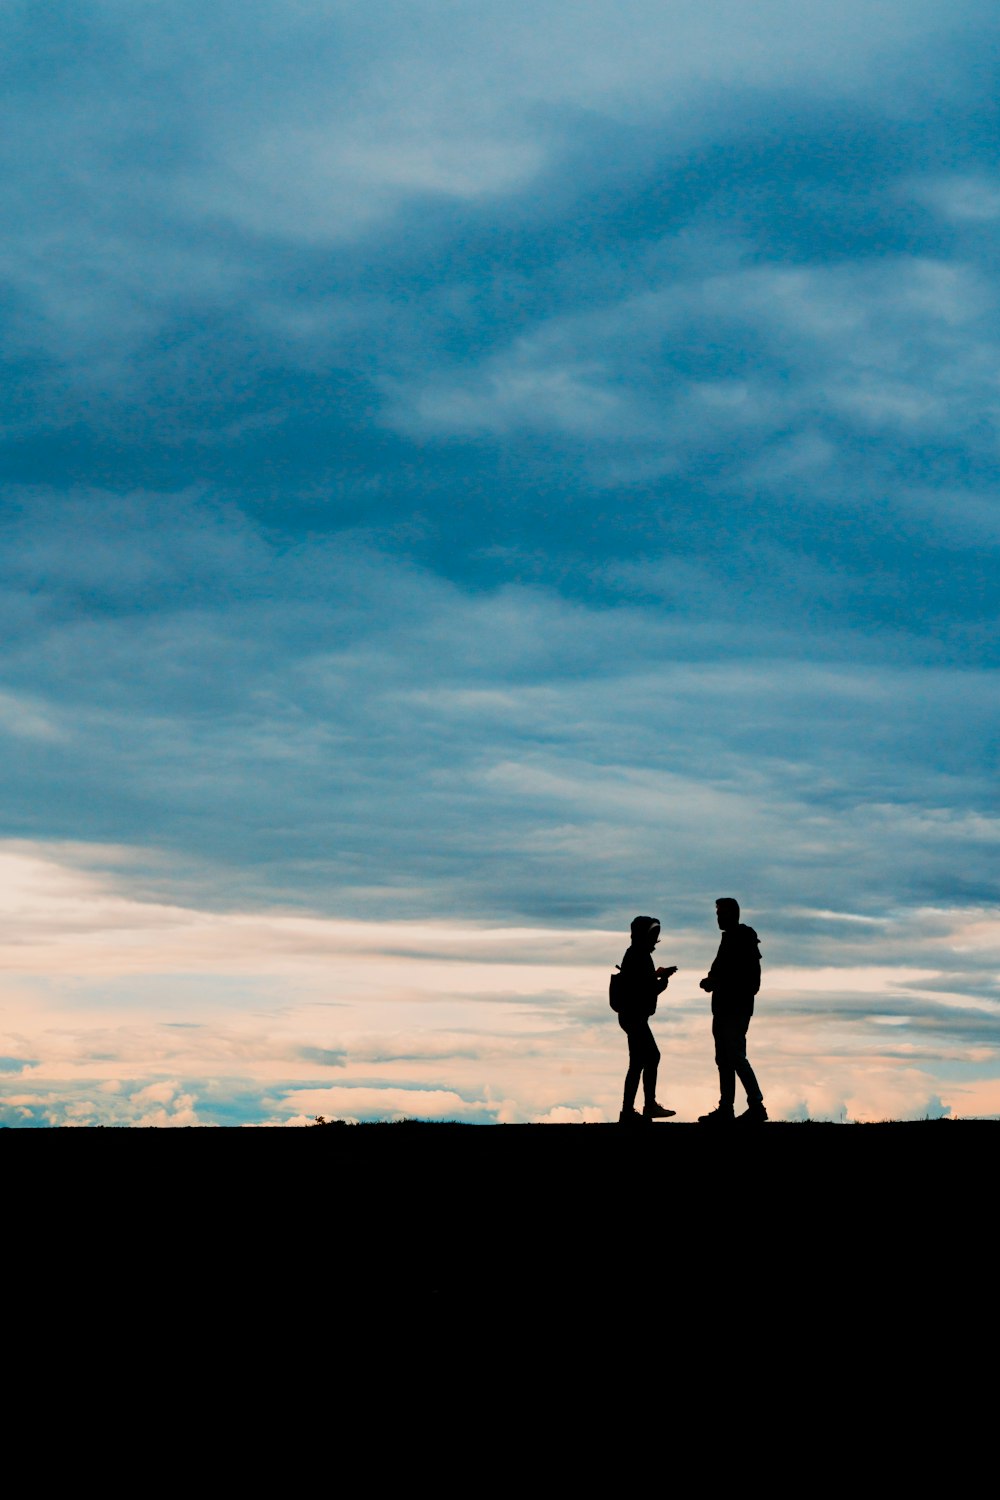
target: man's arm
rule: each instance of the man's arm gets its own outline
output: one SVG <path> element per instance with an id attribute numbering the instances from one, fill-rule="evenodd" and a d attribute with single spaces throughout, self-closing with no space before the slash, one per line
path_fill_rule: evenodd
<path id="1" fill-rule="evenodd" d="M 711 992 L 714 990 L 718 976 L 717 972 L 723 952 L 724 934 L 715 958 L 707 976 L 700 981 L 700 987 L 707 992 Z"/>

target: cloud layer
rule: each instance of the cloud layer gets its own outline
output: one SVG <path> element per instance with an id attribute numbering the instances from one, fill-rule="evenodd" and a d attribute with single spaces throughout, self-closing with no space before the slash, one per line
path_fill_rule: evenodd
<path id="1" fill-rule="evenodd" d="M 285 968 L 246 972 L 227 940 L 182 975 L 154 944 L 123 1010 L 132 1074 L 108 1040 L 103 986 L 134 949 L 97 921 L 100 990 L 75 1002 L 73 1069 L 97 1037 L 115 1064 L 12 1108 L 60 1120 L 95 1079 L 97 1106 L 127 1118 L 230 1118 L 195 1087 L 231 1045 L 246 1062 L 234 1117 L 255 1121 L 344 1108 L 343 1089 L 403 1089 L 411 1106 L 479 1119 L 613 1111 L 619 1060 L 596 1063 L 607 1029 L 565 1095 L 538 1081 L 588 1029 L 565 1020 L 600 981 L 634 910 L 655 910 L 701 962 L 715 895 L 737 893 L 768 936 L 768 959 L 799 986 L 767 1044 L 783 1110 L 922 1110 L 933 1098 L 999 1113 L 995 933 L 998 325 L 995 10 L 970 0 L 635 4 L 628 28 L 606 0 L 493 8 L 387 0 L 370 7 L 167 1 L 151 9 L 101 0 L 3 10 L 2 452 L 0 717 L 7 844 L 41 932 L 65 931 L 64 891 L 92 923 L 112 893 L 136 922 L 241 934 L 283 931 L 286 945 L 361 924 L 376 961 L 391 964 L 398 930 L 493 935 L 498 995 L 513 948 L 540 934 L 538 990 L 490 1040 L 493 1075 L 463 1059 L 465 990 L 445 1017 L 422 989 L 406 1028 L 420 1068 L 396 1060 L 375 1082 L 335 1019 L 277 1036 L 222 1017 L 284 1003 Z M 67 1004 L 61 959 L 45 938 L 18 979 L 0 1086 L 53 1079 L 63 1021 L 31 1023 L 26 992 Z M 152 1040 L 169 995 L 187 997 L 168 1048 Z M 990 934 L 969 965 L 954 958 L 967 931 Z M 529 1041 L 557 1018 L 530 1084 Z M 392 972 L 376 1008 L 392 1015 Z M 465 961 L 451 950 L 434 983 Z M 325 1067 L 360 1071 L 325 1085 Z"/>

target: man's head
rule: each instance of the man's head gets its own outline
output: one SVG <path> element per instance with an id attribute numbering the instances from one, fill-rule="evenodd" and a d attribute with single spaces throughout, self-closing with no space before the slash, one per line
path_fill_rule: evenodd
<path id="1" fill-rule="evenodd" d="M 658 919 L 644 915 L 639 915 L 632 920 L 630 928 L 632 942 L 637 945 L 647 947 L 651 953 L 655 947 L 660 937 L 660 924 Z"/>
<path id="2" fill-rule="evenodd" d="M 739 925 L 740 911 L 739 903 L 733 898 L 729 897 L 716 899 L 717 923 L 720 929 L 724 931 Z"/>

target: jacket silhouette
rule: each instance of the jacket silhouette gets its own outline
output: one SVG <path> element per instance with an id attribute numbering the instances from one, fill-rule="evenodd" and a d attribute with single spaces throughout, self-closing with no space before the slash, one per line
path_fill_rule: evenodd
<path id="1" fill-rule="evenodd" d="M 752 927 L 742 923 L 723 931 L 716 956 L 707 976 L 712 995 L 712 1014 L 745 1013 L 748 1020 L 753 1015 L 754 1001 L 761 985 L 761 955 L 758 935 Z"/>
<path id="2" fill-rule="evenodd" d="M 633 944 L 625 951 L 620 966 L 625 996 L 619 1007 L 620 1022 L 626 1027 L 633 1022 L 647 1019 L 655 1014 L 660 987 L 658 982 L 652 953 L 646 948 L 639 948 Z"/>
<path id="3" fill-rule="evenodd" d="M 619 1118 L 621 1124 L 645 1123 L 673 1116 L 675 1112 L 659 1104 L 655 1097 L 658 1068 L 661 1056 L 649 1025 L 649 1019 L 655 1012 L 659 995 L 666 987 L 675 967 L 655 967 L 652 953 L 660 940 L 660 922 L 651 916 L 640 915 L 631 922 L 631 943 L 620 963 L 622 997 L 618 1005 L 618 1021 L 628 1040 L 629 1061 L 624 1087 L 622 1108 Z M 644 1104 L 641 1115 L 634 1110 L 640 1080 L 643 1086 Z"/>
<path id="4" fill-rule="evenodd" d="M 719 1106 L 699 1117 L 699 1123 L 708 1125 L 753 1124 L 765 1123 L 768 1119 L 761 1089 L 747 1055 L 747 1035 L 761 981 L 761 956 L 758 935 L 753 928 L 739 920 L 739 903 L 732 897 L 723 897 L 716 900 L 716 920 L 722 934 L 716 956 L 700 987 L 711 993 L 712 1030 L 720 1089 Z M 734 1114 L 736 1078 L 745 1088 L 748 1109 L 736 1118 Z"/>

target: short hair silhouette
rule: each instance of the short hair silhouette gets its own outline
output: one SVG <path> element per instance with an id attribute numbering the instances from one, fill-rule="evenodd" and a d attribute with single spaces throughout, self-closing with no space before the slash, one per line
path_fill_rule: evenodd
<path id="1" fill-rule="evenodd" d="M 717 898 L 715 903 L 717 910 L 738 920 L 740 913 L 740 909 L 738 901 L 734 898 L 729 897 Z"/>

